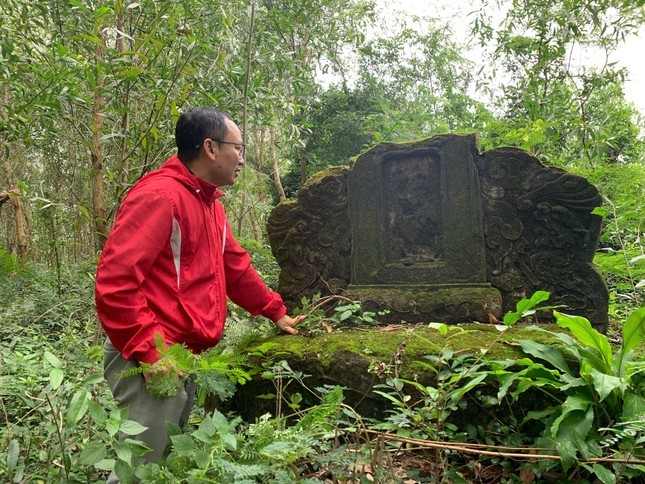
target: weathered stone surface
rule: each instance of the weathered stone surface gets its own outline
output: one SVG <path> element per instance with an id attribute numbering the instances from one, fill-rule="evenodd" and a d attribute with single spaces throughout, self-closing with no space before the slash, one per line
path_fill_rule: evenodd
<path id="1" fill-rule="evenodd" d="M 488 276 L 492 284 L 502 292 L 505 311 L 513 310 L 517 301 L 530 295 L 537 290 L 551 291 L 550 304 L 565 306 L 563 311 L 584 316 L 598 329 L 607 330 L 608 291 L 603 279 L 591 263 L 598 244 L 602 219 L 591 212 L 602 203 L 597 189 L 585 179 L 554 167 L 545 167 L 535 158 L 523 150 L 512 148 L 487 151 L 478 158 L 486 239 Z"/>
<path id="2" fill-rule="evenodd" d="M 348 169 L 344 167 L 336 167 L 322 172 L 308 181 L 300 190 L 297 202 L 286 201 L 280 204 L 272 211 L 268 223 L 269 240 L 275 257 L 281 268 L 278 290 L 291 306 L 298 305 L 302 297 L 311 297 L 318 292 L 330 294 L 342 291 L 349 283 L 350 273 L 351 232 L 347 207 L 347 177 Z"/>
<path id="3" fill-rule="evenodd" d="M 284 202 L 273 210 L 268 225 L 270 243 L 281 269 L 278 290 L 291 307 L 298 305 L 301 298 L 343 292 L 365 301 L 370 309 L 389 309 L 387 320 L 458 322 L 472 320 L 486 321 L 514 308 L 517 301 L 540 289 L 552 292 L 551 303 L 566 305 L 564 311 L 585 316 L 600 330 L 606 329 L 608 293 L 604 281 L 591 264 L 600 232 L 601 217 L 592 214 L 592 210 L 601 203 L 597 190 L 583 178 L 556 168 L 548 168 L 522 149 L 506 148 L 479 154 L 475 136 L 446 135 L 409 143 L 384 143 L 359 156 L 351 168 L 334 168 L 320 173 L 301 188 L 297 202 Z"/>
<path id="4" fill-rule="evenodd" d="M 486 260 L 479 184 L 474 159 L 478 156 L 475 136 L 444 135 L 416 142 L 403 144 L 383 143 L 356 158 L 348 177 L 348 207 L 352 238 L 350 296 L 367 302 L 366 308 L 390 311 L 382 319 L 391 322 L 405 320 L 410 322 L 435 321 L 456 322 L 473 320 L 488 321 L 491 315 L 501 318 L 501 294 L 486 281 Z"/>
<path id="5" fill-rule="evenodd" d="M 544 343 L 554 341 L 548 333 L 517 326 L 506 330 L 504 338 L 500 340 L 500 332 L 494 325 L 469 324 L 460 326 L 460 330 L 444 334 L 427 327 L 417 327 L 412 331 L 404 328 L 385 331 L 378 327 L 339 331 L 312 336 L 278 336 L 262 342 L 276 344 L 270 353 L 274 359 L 286 361 L 293 370 L 302 373 L 306 388 L 286 376 L 282 384 L 283 397 L 288 402 L 293 394 L 300 393 L 303 398 L 303 406 L 318 404 L 320 400 L 309 391 L 325 386 L 341 386 L 344 390 L 345 402 L 364 417 L 383 418 L 392 403 L 374 392 L 376 385 L 385 383 L 388 378 L 396 377 L 429 386 L 437 386 L 436 370 L 425 356 L 430 355 L 440 356 L 443 349 L 451 350 L 457 355 L 479 355 L 485 349 L 487 357 L 494 360 L 517 359 L 525 356 L 518 346 L 505 344 L 508 339 L 531 339 Z M 252 382 L 239 387 L 234 399 L 217 406 L 221 410 L 234 410 L 250 421 L 266 413 L 276 414 L 276 399 L 257 398 L 259 395 L 276 394 L 276 385 L 274 381 L 256 375 Z M 480 422 L 489 415 L 481 415 L 478 406 L 472 405 L 468 418 L 474 422 Z M 422 396 L 415 393 L 412 386 L 406 386 L 405 393 L 414 395 L 414 402 Z M 546 328 L 553 331 L 562 331 L 558 327 L 551 325 Z M 256 353 L 253 346 L 247 349 L 249 353 Z M 283 403 L 282 410 L 289 414 L 289 410 Z M 500 413 L 507 413 L 507 408 L 499 408 Z M 525 412 L 532 406 L 526 405 Z"/>
<path id="6" fill-rule="evenodd" d="M 475 136 L 442 135 L 426 140 L 410 143 L 382 143 L 356 158 L 349 174 L 348 185 L 349 212 L 352 234 L 351 285 L 429 284 L 434 285 L 463 283 L 474 284 L 486 282 L 485 250 L 479 185 L 474 160 L 478 155 Z"/>
<path id="7" fill-rule="evenodd" d="M 432 322 L 457 323 L 471 321 L 488 321 L 491 315 L 499 315 L 501 311 L 501 296 L 498 290 L 489 286 L 478 284 L 467 285 L 459 284 L 454 286 L 444 285 L 439 286 L 421 285 L 416 286 L 394 285 L 379 285 L 354 287 L 350 286 L 347 294 L 353 298 L 361 301 L 364 310 L 375 312 L 387 310 L 387 314 L 379 315 L 379 321 L 386 322 Z"/>

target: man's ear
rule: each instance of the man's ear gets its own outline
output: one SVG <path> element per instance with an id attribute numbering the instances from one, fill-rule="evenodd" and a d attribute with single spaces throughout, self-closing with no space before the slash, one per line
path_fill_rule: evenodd
<path id="1" fill-rule="evenodd" d="M 204 144 L 204 149 L 207 151 L 209 158 L 215 160 L 218 158 L 219 154 L 219 145 L 215 142 L 209 139 L 209 145 L 208 149 Z"/>

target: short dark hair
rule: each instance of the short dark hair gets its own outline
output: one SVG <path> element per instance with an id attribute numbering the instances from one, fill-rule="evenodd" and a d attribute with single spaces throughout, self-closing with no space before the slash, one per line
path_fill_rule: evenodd
<path id="1" fill-rule="evenodd" d="M 178 154 L 178 158 L 185 164 L 192 162 L 197 156 L 202 143 L 206 138 L 217 139 L 223 139 L 228 133 L 228 128 L 226 120 L 233 120 L 227 113 L 211 107 L 203 106 L 201 107 L 191 108 L 184 112 L 178 119 L 175 130 L 175 137 Z"/>

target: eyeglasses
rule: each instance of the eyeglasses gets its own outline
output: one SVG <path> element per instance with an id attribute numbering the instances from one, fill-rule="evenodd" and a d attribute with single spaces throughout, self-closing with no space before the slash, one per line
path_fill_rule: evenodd
<path id="1" fill-rule="evenodd" d="M 245 155 L 245 151 L 246 147 L 245 144 L 220 140 L 218 139 L 207 138 L 207 139 L 211 139 L 211 141 L 216 142 L 222 144 L 228 144 L 233 145 L 238 152 L 239 156 L 243 159 Z M 195 146 L 195 150 L 199 148 L 203 142 Z"/>

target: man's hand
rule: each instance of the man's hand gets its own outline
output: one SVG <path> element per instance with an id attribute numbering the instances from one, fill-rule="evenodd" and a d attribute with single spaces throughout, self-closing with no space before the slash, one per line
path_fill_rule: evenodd
<path id="1" fill-rule="evenodd" d="M 184 374 L 166 360 L 161 359 L 150 365 L 146 365 L 143 370 L 143 376 L 145 380 L 148 391 L 154 396 L 161 398 L 165 398 L 175 396 L 180 383 L 180 378 L 183 378 Z"/>
<path id="2" fill-rule="evenodd" d="M 299 333 L 294 327 L 302 321 L 306 316 L 302 315 L 292 318 L 286 314 L 281 318 L 275 322 L 276 326 L 281 330 L 289 334 L 295 335 Z"/>
<path id="3" fill-rule="evenodd" d="M 168 362 L 163 360 L 164 359 L 160 359 L 153 363 L 143 370 L 143 375 L 147 385 L 151 380 L 158 374 L 170 375 L 175 374 L 180 378 L 184 376 L 183 372 L 180 371 L 175 368 L 174 365 L 169 365 Z"/>

